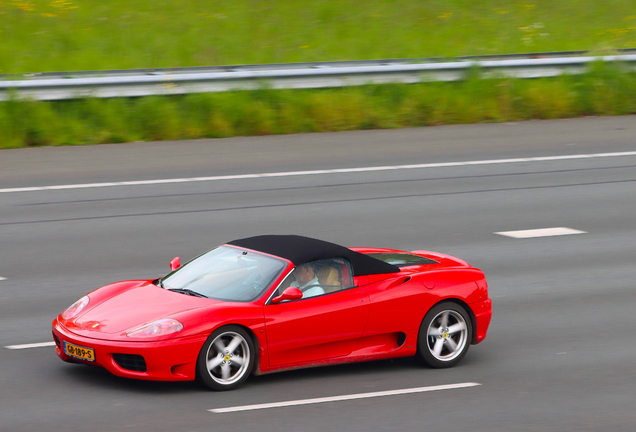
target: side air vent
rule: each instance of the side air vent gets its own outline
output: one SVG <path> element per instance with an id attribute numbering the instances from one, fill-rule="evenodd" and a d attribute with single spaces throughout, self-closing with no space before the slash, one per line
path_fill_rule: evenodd
<path id="1" fill-rule="evenodd" d="M 115 361 L 121 368 L 133 371 L 142 372 L 146 372 L 146 366 L 145 359 L 141 355 L 129 354 L 113 354 L 113 358 Z"/>
<path id="2" fill-rule="evenodd" d="M 399 335 L 398 336 L 397 341 L 398 346 L 402 346 L 406 340 L 406 334 L 401 332 L 397 334 Z"/>
<path id="3" fill-rule="evenodd" d="M 54 339 L 57 347 L 60 349 L 62 349 L 61 344 L 61 342 L 59 338 L 54 334 L 53 335 Z"/>

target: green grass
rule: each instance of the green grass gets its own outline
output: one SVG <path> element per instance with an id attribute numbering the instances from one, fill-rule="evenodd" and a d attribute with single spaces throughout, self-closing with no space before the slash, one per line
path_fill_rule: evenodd
<path id="1" fill-rule="evenodd" d="M 397 84 L 314 90 L 275 90 L 264 88 L 259 90 L 157 97 L 73 100 L 53 102 L 12 100 L 0 104 L 0 148 L 52 145 L 78 145 L 107 143 L 220 137 L 410 127 L 449 124 L 559 118 L 593 115 L 636 114 L 636 73 L 622 71 L 619 65 L 594 64 L 588 74 L 547 79 L 481 79 L 475 71 L 464 81 L 453 83 Z"/>
<path id="2" fill-rule="evenodd" d="M 474 55 L 567 50 L 601 51 L 636 46 L 636 8 L 633 0 L 520 0 L 513 2 L 498 0 L 247 0 L 0 0 L 0 73 L 87 70 L 315 61 Z"/>

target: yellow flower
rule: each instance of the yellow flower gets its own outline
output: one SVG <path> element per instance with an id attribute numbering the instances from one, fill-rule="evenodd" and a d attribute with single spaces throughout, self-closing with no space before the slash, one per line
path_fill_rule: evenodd
<path id="1" fill-rule="evenodd" d="M 449 13 L 445 13 L 437 17 L 440 18 L 448 18 L 452 16 L 454 14 L 451 12 L 447 12 Z"/>
<path id="2" fill-rule="evenodd" d="M 20 2 L 15 2 L 14 5 L 21 10 L 29 12 L 29 11 L 33 11 L 35 8 L 34 4 L 26 2 L 18 3 Z"/>

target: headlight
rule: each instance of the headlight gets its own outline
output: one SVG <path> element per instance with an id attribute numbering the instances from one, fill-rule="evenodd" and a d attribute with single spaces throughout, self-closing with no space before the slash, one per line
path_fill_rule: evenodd
<path id="1" fill-rule="evenodd" d="M 162 336 L 178 332 L 183 329 L 183 325 L 178 320 L 166 318 L 155 321 L 133 330 L 126 334 L 130 337 L 138 337 L 142 338 Z"/>
<path id="2" fill-rule="evenodd" d="M 62 313 L 62 319 L 71 319 L 77 316 L 88 304 L 90 300 L 89 296 L 84 296 L 69 307 Z"/>

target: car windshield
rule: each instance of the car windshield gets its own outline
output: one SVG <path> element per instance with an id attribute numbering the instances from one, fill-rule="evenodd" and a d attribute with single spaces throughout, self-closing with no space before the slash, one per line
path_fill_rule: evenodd
<path id="1" fill-rule="evenodd" d="M 262 295 L 288 265 L 284 260 L 239 248 L 228 246 L 221 246 L 198 257 L 164 277 L 161 281 L 164 288 L 175 290 L 190 290 L 214 299 L 228 301 L 252 301 Z"/>

